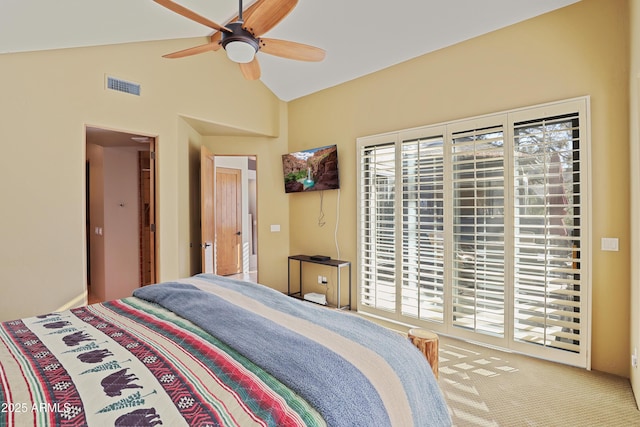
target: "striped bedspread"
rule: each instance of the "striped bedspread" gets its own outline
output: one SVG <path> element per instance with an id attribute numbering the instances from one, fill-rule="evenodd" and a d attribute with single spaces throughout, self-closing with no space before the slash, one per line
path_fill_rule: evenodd
<path id="1" fill-rule="evenodd" d="M 139 426 L 287 426 L 344 425 L 441 426 L 450 424 L 448 412 L 431 371 L 419 352 L 404 339 L 355 316 L 294 300 L 263 286 L 207 275 L 200 275 L 180 282 L 149 286 L 136 291 L 133 297 L 0 324 L 0 426 L 58 425 Z"/>

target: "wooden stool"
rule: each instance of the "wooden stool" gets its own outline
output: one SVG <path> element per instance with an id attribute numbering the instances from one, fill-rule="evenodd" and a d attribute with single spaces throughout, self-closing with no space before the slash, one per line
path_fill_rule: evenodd
<path id="1" fill-rule="evenodd" d="M 438 335 L 425 329 L 419 328 L 413 328 L 409 330 L 408 335 L 409 340 L 421 351 L 429 363 L 436 378 L 438 378 L 438 353 L 439 355 Z"/>

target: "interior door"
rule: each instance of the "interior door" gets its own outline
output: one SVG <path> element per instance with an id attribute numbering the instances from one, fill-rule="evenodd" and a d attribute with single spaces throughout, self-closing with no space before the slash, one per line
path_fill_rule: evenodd
<path id="1" fill-rule="evenodd" d="M 148 218 L 150 226 L 149 227 L 148 243 L 149 247 L 149 283 L 156 283 L 157 281 L 156 249 L 157 241 L 156 237 L 157 229 L 156 204 L 156 163 L 157 155 L 155 138 L 150 138 L 150 149 L 149 172 L 149 205 Z"/>
<path id="2" fill-rule="evenodd" d="M 242 248 L 242 225 L 241 170 L 218 167 L 215 174 L 215 192 L 216 196 L 215 211 L 216 261 L 217 274 L 222 275 L 236 274 L 242 272 L 243 259 Z"/>
<path id="3" fill-rule="evenodd" d="M 140 283 L 142 287 L 156 282 L 155 248 L 156 244 L 155 201 L 155 153 L 153 139 L 150 143 L 150 151 L 139 151 L 139 181 L 140 185 L 139 198 L 139 221 L 141 237 L 140 240 Z"/>
<path id="4" fill-rule="evenodd" d="M 214 267 L 214 242 L 215 238 L 214 183 L 214 156 L 206 147 L 201 146 L 201 167 L 200 171 L 201 187 L 201 248 L 202 272 L 207 273 L 216 273 Z"/>

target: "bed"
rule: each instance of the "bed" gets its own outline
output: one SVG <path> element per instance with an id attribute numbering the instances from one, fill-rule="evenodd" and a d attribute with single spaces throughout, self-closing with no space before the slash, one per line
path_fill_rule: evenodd
<path id="1" fill-rule="evenodd" d="M 58 425 L 171 426 L 446 426 L 451 424 L 448 410 L 433 373 L 423 355 L 402 336 L 351 313 L 331 309 L 291 298 L 266 286 L 205 274 L 182 280 L 142 287 L 128 298 L 0 323 L 0 426 Z"/>

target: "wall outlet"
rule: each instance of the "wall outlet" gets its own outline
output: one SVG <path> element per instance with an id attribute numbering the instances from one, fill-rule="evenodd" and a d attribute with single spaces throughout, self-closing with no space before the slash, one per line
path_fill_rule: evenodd
<path id="1" fill-rule="evenodd" d="M 619 251 L 619 243 L 618 238 L 601 238 L 601 250 L 604 251 Z"/>
<path id="2" fill-rule="evenodd" d="M 633 354 L 632 352 L 631 359 L 631 364 L 633 368 L 637 368 L 638 366 L 638 360 L 637 347 L 634 347 Z"/>
<path id="3" fill-rule="evenodd" d="M 318 284 L 322 284 L 323 282 L 323 276 L 319 275 L 318 276 Z"/>
<path id="4" fill-rule="evenodd" d="M 322 279 L 321 284 L 325 285 L 329 284 L 328 283 L 327 277 L 323 276 L 322 275 Z"/>

